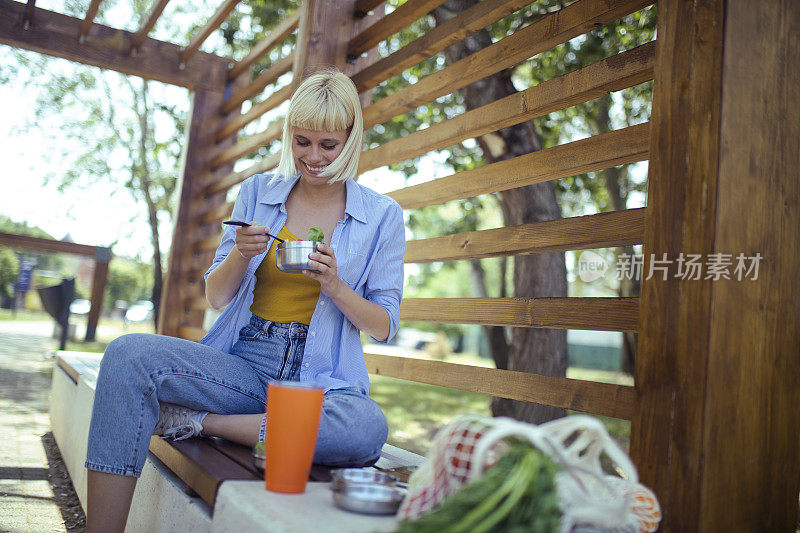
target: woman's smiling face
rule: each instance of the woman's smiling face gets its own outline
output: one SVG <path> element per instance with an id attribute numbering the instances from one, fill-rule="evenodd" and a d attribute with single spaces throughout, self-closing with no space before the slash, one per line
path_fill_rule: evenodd
<path id="1" fill-rule="evenodd" d="M 293 136 L 292 149 L 295 165 L 300 174 L 312 183 L 322 180 L 326 183 L 330 178 L 320 178 L 319 174 L 341 154 L 348 137 L 347 130 L 331 131 L 323 131 L 295 128 Z"/>

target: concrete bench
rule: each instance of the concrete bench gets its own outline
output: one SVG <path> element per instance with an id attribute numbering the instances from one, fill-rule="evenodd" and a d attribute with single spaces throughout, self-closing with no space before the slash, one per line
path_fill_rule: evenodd
<path id="1" fill-rule="evenodd" d="M 245 531 L 326 532 L 393 531 L 397 526 L 396 518 L 360 515 L 340 510 L 332 503 L 328 469 L 315 466 L 305 493 L 300 495 L 283 495 L 266 491 L 260 471 L 255 468 L 249 448 L 221 439 L 191 439 L 175 443 L 153 436 L 146 463 L 136 489 L 126 531 Z M 53 433 L 84 509 L 86 505 L 86 470 L 84 466 L 88 432 L 97 374 L 102 354 L 63 351 L 57 353 L 53 379 L 50 410 Z M 406 479 L 411 467 L 421 464 L 423 457 L 387 444 L 375 467 L 393 472 Z"/>

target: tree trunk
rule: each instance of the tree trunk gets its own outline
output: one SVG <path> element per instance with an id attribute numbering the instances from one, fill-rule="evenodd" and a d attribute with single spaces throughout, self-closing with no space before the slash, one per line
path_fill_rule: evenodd
<path id="1" fill-rule="evenodd" d="M 614 210 L 619 211 L 627 208 L 628 183 L 629 179 L 626 168 L 613 167 L 604 171 L 605 184 Z M 621 365 L 621 371 L 633 376 L 635 365 L 636 349 L 638 341 L 637 332 L 622 332 Z M 610 111 L 612 100 L 610 94 L 598 99 L 598 113 L 596 123 L 598 133 L 603 133 L 611 131 Z M 618 293 L 620 297 L 639 297 L 641 280 L 637 278 L 633 279 L 626 276 L 620 282 Z M 631 258 L 634 253 L 633 247 L 629 245 L 617 249 L 615 260 L 621 254 L 626 254 Z"/>
<path id="2" fill-rule="evenodd" d="M 138 180 L 148 211 L 148 219 L 151 236 L 151 242 L 153 249 L 153 286 L 151 298 L 153 305 L 153 317 L 154 323 L 157 327 L 160 310 L 160 302 L 163 284 L 162 258 L 160 249 L 158 219 L 158 209 L 151 191 L 152 182 L 148 162 L 148 140 L 150 133 L 150 126 L 148 92 L 148 84 L 147 80 L 142 80 L 141 95 L 137 95 L 136 89 L 131 83 L 131 88 L 135 95 L 134 108 L 139 120 L 139 152 L 140 156 L 139 163 L 132 168 L 134 184 Z"/>
<path id="3" fill-rule="evenodd" d="M 567 367 L 566 330 L 528 328 L 512 328 L 507 369 L 553 376 L 565 376 Z M 550 253 L 516 256 L 514 263 L 514 289 L 516 297 L 563 297 L 567 296 L 566 267 L 563 253 Z M 562 218 L 553 185 L 548 182 L 502 192 L 500 196 L 507 226 Z M 530 121 L 477 138 L 486 159 L 489 163 L 511 158 L 541 149 L 541 142 Z M 468 111 L 517 92 L 510 80 L 511 71 L 503 71 L 476 82 L 461 91 Z M 507 416 L 534 423 L 540 423 L 565 415 L 564 409 L 518 401 L 496 398 L 491 402 L 494 416 Z M 450 64 L 492 44 L 488 31 L 483 30 L 444 51 L 446 62 Z M 477 3 L 477 0 L 449 0 L 433 11 L 437 26 Z"/>
<path id="4" fill-rule="evenodd" d="M 503 326 L 482 326 L 484 333 L 489 341 L 490 351 L 497 368 L 508 368 L 508 351 L 509 347 Z M 470 270 L 474 296 L 480 298 L 484 298 L 488 297 L 485 279 L 485 273 L 480 259 L 474 259 L 470 261 Z"/>

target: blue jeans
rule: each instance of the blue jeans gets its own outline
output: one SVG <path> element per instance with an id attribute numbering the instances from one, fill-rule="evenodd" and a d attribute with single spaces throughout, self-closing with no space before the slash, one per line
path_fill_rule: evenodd
<path id="1" fill-rule="evenodd" d="M 130 334 L 119 337 L 109 344 L 102 360 L 98 378 L 90 427 L 86 466 L 90 470 L 138 477 L 146 460 L 150 439 L 158 418 L 160 401 L 218 414 L 253 414 L 265 412 L 266 383 L 271 380 L 298 380 L 303 358 L 307 326 L 299 323 L 279 324 L 253 316 L 249 324 L 243 327 L 231 354 L 184 339 L 151 334 Z M 315 463 L 334 466 L 361 466 L 375 463 L 389 432 L 380 406 L 358 389 L 330 389 L 325 393 L 314 459 Z"/>

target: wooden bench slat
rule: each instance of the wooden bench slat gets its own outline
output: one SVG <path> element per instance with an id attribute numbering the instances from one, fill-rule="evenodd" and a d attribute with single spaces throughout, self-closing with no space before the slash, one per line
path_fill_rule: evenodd
<path id="1" fill-rule="evenodd" d="M 531 402 L 612 417 L 626 419 L 632 418 L 635 395 L 634 388 L 630 386 L 547 376 L 522 372 L 427 360 L 367 353 L 365 357 L 369 374 L 385 376 L 511 399 Z"/>
<path id="2" fill-rule="evenodd" d="M 499 326 L 620 331 L 634 331 L 638 330 L 639 298 L 593 297 L 568 297 L 564 298 L 407 298 L 402 301 L 400 309 L 400 320 L 405 321 L 417 321 L 460 324 L 474 324 Z"/>
<path id="3" fill-rule="evenodd" d="M 220 483 L 226 480 L 259 480 L 258 476 L 209 445 L 204 439 L 188 439 L 181 441 L 172 441 L 152 435 L 150 442 L 150 451 L 207 503 L 213 507 L 216 498 L 216 494 Z"/>

